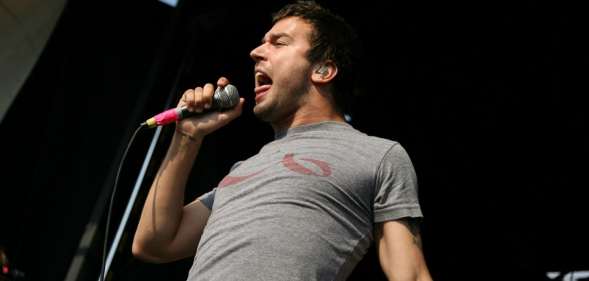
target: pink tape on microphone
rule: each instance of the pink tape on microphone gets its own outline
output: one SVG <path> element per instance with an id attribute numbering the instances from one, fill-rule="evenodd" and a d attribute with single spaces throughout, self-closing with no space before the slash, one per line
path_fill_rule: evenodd
<path id="1" fill-rule="evenodd" d="M 178 113 L 176 109 L 174 108 L 175 109 L 170 109 L 159 114 L 154 117 L 157 125 L 164 125 L 175 121 L 178 120 Z"/>

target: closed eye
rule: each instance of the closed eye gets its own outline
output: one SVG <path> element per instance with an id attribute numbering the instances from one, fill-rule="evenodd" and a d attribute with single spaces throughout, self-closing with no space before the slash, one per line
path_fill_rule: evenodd
<path id="1" fill-rule="evenodd" d="M 277 34 L 271 34 L 262 40 L 262 44 L 268 42 L 272 45 L 277 46 L 281 46 L 288 45 L 289 43 L 292 39 L 292 37 L 285 33 L 279 33 Z"/>

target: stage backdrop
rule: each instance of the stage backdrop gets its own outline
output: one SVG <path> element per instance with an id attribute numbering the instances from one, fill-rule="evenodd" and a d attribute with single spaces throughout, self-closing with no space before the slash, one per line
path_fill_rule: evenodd
<path id="1" fill-rule="evenodd" d="M 445 2 L 319 1 L 343 15 L 358 29 L 365 53 L 360 94 L 350 115 L 354 126 L 366 133 L 399 141 L 408 150 L 417 171 L 424 217 L 422 229 L 425 256 L 435 280 L 563 280 L 570 271 L 588 270 L 589 233 L 584 226 L 588 209 L 583 191 L 589 186 L 585 174 L 588 169 L 587 111 L 583 96 L 587 93 L 587 45 L 583 37 L 587 23 L 579 7 L 534 1 L 481 3 L 469 1 Z M 0 126 L 2 159 L 11 169 L 2 169 L 1 213 L 3 217 L 0 238 L 13 260 L 33 280 L 64 280 L 75 257 L 81 260 L 76 280 L 96 280 L 100 258 L 106 199 L 112 186 L 114 173 L 132 131 L 146 118 L 174 103 L 185 89 L 227 76 L 247 100 L 242 117 L 206 139 L 187 190 L 187 201 L 207 191 L 220 181 L 233 163 L 253 155 L 274 136 L 270 127 L 253 117 L 253 63 L 248 56 L 270 26 L 269 13 L 284 5 L 285 1 L 181 1 L 176 9 L 156 1 L 126 1 L 122 4 L 70 1 L 42 56 Z M 113 280 L 184 280 L 192 260 L 188 259 L 165 265 L 150 265 L 132 258 L 129 247 L 145 194 L 170 138 L 170 127 L 156 140 L 157 146 L 113 264 Z M 113 230 L 117 224 L 155 132 L 141 132 L 125 163 L 113 214 Z M 384 280 L 373 247 L 349 279 L 354 280 Z"/>

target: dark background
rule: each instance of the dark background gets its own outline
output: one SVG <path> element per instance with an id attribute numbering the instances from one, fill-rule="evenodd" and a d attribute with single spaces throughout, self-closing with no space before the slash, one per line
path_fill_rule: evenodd
<path id="1" fill-rule="evenodd" d="M 476 1 L 399 3 L 376 1 L 319 1 L 346 18 L 357 29 L 365 49 L 362 96 L 351 113 L 353 126 L 369 134 L 397 140 L 408 150 L 418 174 L 424 219 L 422 229 L 425 255 L 434 280 L 546 280 L 547 271 L 589 270 L 586 196 L 588 159 L 586 81 L 589 58 L 585 41 L 587 24 L 581 8 L 558 2 L 548 3 L 536 1 L 480 3 Z M 270 13 L 281 7 L 286 1 L 184 1 L 175 9 L 155 1 L 70 1 L 38 63 L 0 125 L 0 154 L 5 165 L 0 174 L 0 245 L 5 247 L 13 266 L 26 273 L 26 280 L 64 280 L 74 257 L 84 257 L 77 280 L 96 280 L 100 263 L 106 205 L 124 149 L 138 124 L 159 111 L 174 105 L 184 89 L 215 81 L 220 75 L 227 76 L 246 99 L 246 108 L 241 118 L 207 138 L 194 170 L 187 196 L 190 200 L 216 184 L 234 162 L 250 156 L 273 137 L 271 128 L 253 117 L 253 63 L 248 55 L 270 27 Z M 191 259 L 164 265 L 145 264 L 131 257 L 130 244 L 147 188 L 170 139 L 170 128 L 166 127 L 158 140 L 156 150 L 112 268 L 112 280 L 185 280 Z M 113 210 L 112 237 L 155 131 L 140 131 L 124 163 Z M 373 248 L 359 265 L 349 280 L 384 280 Z M 87 243 L 80 247 L 81 237 L 89 227 L 98 227 Z"/>

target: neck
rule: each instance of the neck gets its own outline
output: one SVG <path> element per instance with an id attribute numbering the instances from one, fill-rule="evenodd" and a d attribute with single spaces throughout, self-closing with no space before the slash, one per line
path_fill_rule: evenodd
<path id="1" fill-rule="evenodd" d="M 301 104 L 296 111 L 291 114 L 286 118 L 271 123 L 272 126 L 275 132 L 279 132 L 292 128 L 304 125 L 328 121 L 345 122 L 343 114 L 336 110 L 334 101 L 331 94 L 313 87 L 311 89 L 301 101 Z"/>
<path id="2" fill-rule="evenodd" d="M 322 122 L 329 121 L 341 122 L 345 122 L 344 118 L 341 114 L 337 113 L 331 114 L 323 114 L 319 115 L 315 112 L 298 112 L 291 116 L 287 119 L 280 122 L 275 122 L 271 124 L 275 132 L 278 132 L 286 130 L 290 128 L 298 127 L 304 125 Z"/>

